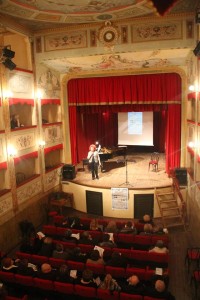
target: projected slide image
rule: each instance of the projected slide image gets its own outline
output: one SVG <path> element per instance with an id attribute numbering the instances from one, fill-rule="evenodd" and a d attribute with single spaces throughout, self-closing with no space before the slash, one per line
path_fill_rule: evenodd
<path id="1" fill-rule="evenodd" d="M 148 111 L 146 112 L 123 112 L 118 113 L 118 145 L 132 145 L 149 146 L 153 146 L 153 113 L 152 111 Z"/>
<path id="2" fill-rule="evenodd" d="M 142 133 L 142 112 L 128 112 L 128 134 L 132 134 L 141 135 Z"/>

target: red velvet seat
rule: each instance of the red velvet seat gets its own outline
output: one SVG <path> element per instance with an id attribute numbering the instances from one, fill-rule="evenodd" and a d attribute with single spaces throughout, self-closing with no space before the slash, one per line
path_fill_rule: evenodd
<path id="1" fill-rule="evenodd" d="M 41 265 L 44 263 L 48 263 L 49 262 L 49 258 L 48 257 L 34 254 L 31 256 L 31 261 L 32 263 L 40 266 Z"/>
<path id="2" fill-rule="evenodd" d="M 68 259 L 67 264 L 70 270 L 71 269 L 79 271 L 83 271 L 85 267 L 85 263 L 81 262 L 71 261 L 73 260 L 69 260 Z"/>
<path id="3" fill-rule="evenodd" d="M 121 267 L 105 266 L 105 272 L 106 274 L 110 274 L 115 278 L 125 278 L 126 276 L 126 269 Z"/>
<path id="4" fill-rule="evenodd" d="M 49 262 L 52 267 L 55 268 L 59 268 L 62 264 L 66 264 L 66 260 L 62 259 L 55 258 L 51 257 L 50 259 L 49 257 Z"/>
<path id="5" fill-rule="evenodd" d="M 44 225 L 43 228 L 42 232 L 46 235 L 51 236 L 52 236 L 56 235 L 57 229 L 57 227 L 53 225 Z"/>
<path id="6" fill-rule="evenodd" d="M 119 298 L 119 292 L 115 291 L 111 293 L 109 290 L 105 290 L 105 289 L 98 288 L 97 291 L 97 299 L 106 300 L 118 300 Z"/>
<path id="7" fill-rule="evenodd" d="M 151 242 L 152 246 L 156 245 L 156 243 L 158 240 L 162 240 L 163 241 L 165 246 L 168 247 L 169 242 L 169 238 L 168 234 L 164 234 L 166 235 L 153 235 L 151 238 Z"/>
<path id="8" fill-rule="evenodd" d="M 166 300 L 162 298 L 157 298 L 148 296 L 144 296 L 143 300 Z"/>
<path id="9" fill-rule="evenodd" d="M 65 283 L 54 281 L 54 283 L 55 291 L 61 293 L 71 295 L 75 294 L 74 293 L 74 285 L 71 283 Z"/>
<path id="10" fill-rule="evenodd" d="M 161 253 L 149 252 L 148 255 L 148 265 L 151 267 L 156 268 L 154 267 L 166 268 L 168 267 L 169 259 L 169 255 L 168 253 L 164 254 L 166 253 Z"/>
<path id="11" fill-rule="evenodd" d="M 0 279 L 4 284 L 4 282 L 7 283 L 13 283 L 15 282 L 15 278 L 14 273 L 8 272 L 0 271 Z"/>
<path id="12" fill-rule="evenodd" d="M 33 278 L 35 287 L 40 289 L 50 291 L 54 291 L 54 282 L 50 280 L 43 279 L 37 278 Z"/>
<path id="13" fill-rule="evenodd" d="M 92 270 L 94 274 L 101 275 L 105 273 L 105 270 L 104 265 L 100 264 L 90 263 L 86 263 L 85 267 L 88 269 Z"/>
<path id="14" fill-rule="evenodd" d="M 143 300 L 143 296 L 139 295 L 135 295 L 122 292 L 120 294 L 120 300 Z"/>
<path id="15" fill-rule="evenodd" d="M 152 239 L 151 235 L 135 235 L 135 238 L 133 244 L 133 248 L 139 250 L 148 250 L 152 244 Z"/>
<path id="16" fill-rule="evenodd" d="M 61 236 L 61 237 L 65 236 L 67 229 L 62 227 L 56 227 L 56 234 L 57 236 Z"/>
<path id="17" fill-rule="evenodd" d="M 197 269 L 198 267 L 199 269 L 200 257 L 200 248 L 198 247 L 191 247 L 193 248 L 188 248 L 187 251 L 185 259 L 185 264 L 187 264 L 188 273 L 190 269 L 190 265 L 193 263 L 195 263 Z"/>
<path id="18" fill-rule="evenodd" d="M 117 236 L 117 240 L 116 242 L 120 244 L 121 242 L 121 244 L 125 244 L 130 247 L 132 246 L 135 240 L 135 235 L 132 234 L 120 233 Z"/>
<path id="19" fill-rule="evenodd" d="M 11 296 L 7 296 L 6 295 L 5 300 L 27 300 L 28 298 L 27 294 L 26 296 L 25 294 L 24 296 L 20 298 L 18 297 Z"/>
<path id="20" fill-rule="evenodd" d="M 31 261 L 31 254 L 18 251 L 15 253 L 15 254 L 17 258 L 22 259 L 28 259 L 26 260 Z"/>
<path id="21" fill-rule="evenodd" d="M 92 287 L 84 286 L 77 284 L 75 284 L 74 289 L 75 290 L 75 294 L 82 297 L 91 298 L 95 299 L 97 294 L 96 288 Z"/>
<path id="22" fill-rule="evenodd" d="M 90 253 L 94 248 L 94 246 L 93 245 L 83 244 L 78 244 L 78 246 L 81 250 L 82 253 Z"/>
<path id="23" fill-rule="evenodd" d="M 154 171 L 156 171 L 154 172 L 158 171 L 159 154 L 158 152 L 153 152 L 151 155 L 151 157 L 149 163 L 149 170 L 151 165 L 152 166 Z"/>
<path id="24" fill-rule="evenodd" d="M 17 284 L 19 284 L 23 286 L 34 286 L 34 284 L 33 277 L 31 276 L 26 276 L 18 274 L 15 274 L 15 279 Z"/>
<path id="25" fill-rule="evenodd" d="M 148 260 L 148 253 L 147 251 L 137 250 L 130 250 L 130 254 L 131 264 L 133 266 L 146 267 Z"/>

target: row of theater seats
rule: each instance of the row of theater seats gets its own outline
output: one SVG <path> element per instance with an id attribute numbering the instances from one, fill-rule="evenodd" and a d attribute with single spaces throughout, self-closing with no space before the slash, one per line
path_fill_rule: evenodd
<path id="1" fill-rule="evenodd" d="M 132 247 L 136 249 L 142 249 L 146 250 L 155 245 L 158 240 L 163 240 L 164 244 L 168 247 L 169 241 L 169 234 L 159 235 L 154 234 L 150 235 L 138 235 L 122 233 L 114 233 L 113 236 L 115 243 L 119 244 L 123 244 L 128 247 Z M 57 237 L 61 238 L 65 236 L 67 228 L 60 227 L 52 225 L 44 225 L 42 230 L 44 234 L 48 236 Z M 100 242 L 102 241 L 104 232 L 98 231 L 88 231 L 92 238 Z M 76 234 L 79 233 L 81 234 L 85 230 L 77 229 L 72 229 L 72 233 Z"/>
<path id="2" fill-rule="evenodd" d="M 57 215 L 53 216 L 53 223 L 58 226 L 62 224 L 62 223 L 66 218 L 62 215 Z M 89 229 L 92 218 L 88 218 L 80 217 L 80 224 L 84 225 L 82 226 Z M 105 219 L 96 219 L 99 225 L 100 225 L 104 228 L 107 226 L 110 221 L 111 220 L 107 219 L 103 218 Z M 116 225 L 118 229 L 119 230 L 123 228 L 126 225 L 127 221 L 118 221 L 120 220 L 116 221 Z M 143 231 L 144 225 L 144 223 L 136 222 L 134 224 L 135 227 L 138 231 L 139 232 Z"/>
<path id="3" fill-rule="evenodd" d="M 36 291 L 34 290 L 40 291 L 44 291 L 48 294 L 51 293 L 51 297 L 55 293 L 55 299 L 59 299 L 59 293 L 63 295 L 64 294 L 70 296 L 70 295 L 79 296 L 87 298 L 94 299 L 111 300 L 109 299 L 118 300 L 159 300 L 158 298 L 154 298 L 146 296 L 138 295 L 133 295 L 122 292 L 117 292 L 115 291 L 111 294 L 109 291 L 92 287 L 83 286 L 78 284 L 68 283 L 64 283 L 43 279 L 38 278 L 34 278 L 30 276 L 26 276 L 0 271 L 0 279 L 1 281 L 14 286 L 20 287 L 24 290 L 31 292 Z M 48 300 L 48 295 L 47 298 Z"/>
<path id="4" fill-rule="evenodd" d="M 108 248 L 103 251 L 110 251 L 105 254 L 106 258 L 113 252 L 119 252 L 126 257 L 128 262 L 128 266 L 156 268 L 157 267 L 164 268 L 168 268 L 169 258 L 169 254 L 164 254 L 156 253 L 145 251 L 125 249 L 113 248 L 114 249 Z M 58 268 L 62 263 L 67 263 L 70 269 L 75 269 L 81 271 L 85 268 L 85 263 L 71 260 L 65 260 L 33 254 L 29 254 L 21 252 L 16 252 L 16 257 L 20 259 L 26 258 L 31 263 L 36 265 L 40 265 L 44 263 L 50 263 L 54 267 Z M 101 265 L 98 266 L 94 264 L 97 272 L 98 269 L 101 275 L 107 271 L 103 269 L 109 267 L 107 266 L 105 267 Z M 85 246 L 92 246 L 90 245 L 82 245 Z M 117 274 L 113 273 L 115 276 Z M 125 270 L 122 272 L 125 273 Z"/>

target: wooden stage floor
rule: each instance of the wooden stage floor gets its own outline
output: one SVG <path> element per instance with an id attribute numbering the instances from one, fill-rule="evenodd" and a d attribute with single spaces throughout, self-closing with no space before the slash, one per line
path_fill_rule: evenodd
<path id="1" fill-rule="evenodd" d="M 109 160 L 110 163 L 114 162 L 117 167 L 119 161 L 119 167 L 114 168 L 106 172 L 102 172 L 99 168 L 99 179 L 92 180 L 92 176 L 87 166 L 83 166 L 82 162 L 76 166 L 76 177 L 72 181 L 72 182 L 83 185 L 93 187 L 105 188 L 120 187 L 127 187 L 131 189 L 149 189 L 169 186 L 172 184 L 172 180 L 165 171 L 165 154 L 160 154 L 160 157 L 158 165 L 158 170 L 156 173 L 151 167 L 149 171 L 149 167 L 150 153 L 134 153 L 126 156 L 127 167 L 126 163 L 122 164 L 120 162 L 124 160 L 124 156 L 117 156 Z"/>

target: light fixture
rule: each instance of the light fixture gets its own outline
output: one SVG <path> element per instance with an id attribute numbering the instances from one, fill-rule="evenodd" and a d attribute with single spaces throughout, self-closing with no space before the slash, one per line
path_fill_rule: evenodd
<path id="1" fill-rule="evenodd" d="M 46 142 L 44 140 L 40 140 L 42 141 L 39 141 L 39 146 L 42 150 L 43 149 L 45 148 Z"/>
<path id="2" fill-rule="evenodd" d="M 8 155 L 11 157 L 15 157 L 17 155 L 17 151 L 16 148 L 12 147 L 14 146 L 9 146 L 7 150 Z"/>
<path id="3" fill-rule="evenodd" d="M 11 46 L 9 44 L 8 46 L 4 46 L 2 49 L 1 57 L 0 59 L 0 63 L 4 64 L 6 68 L 9 68 L 7 69 L 12 70 L 16 68 L 16 64 L 14 62 L 13 63 L 11 59 L 14 58 L 15 54 L 15 52 L 11 50 Z"/>

